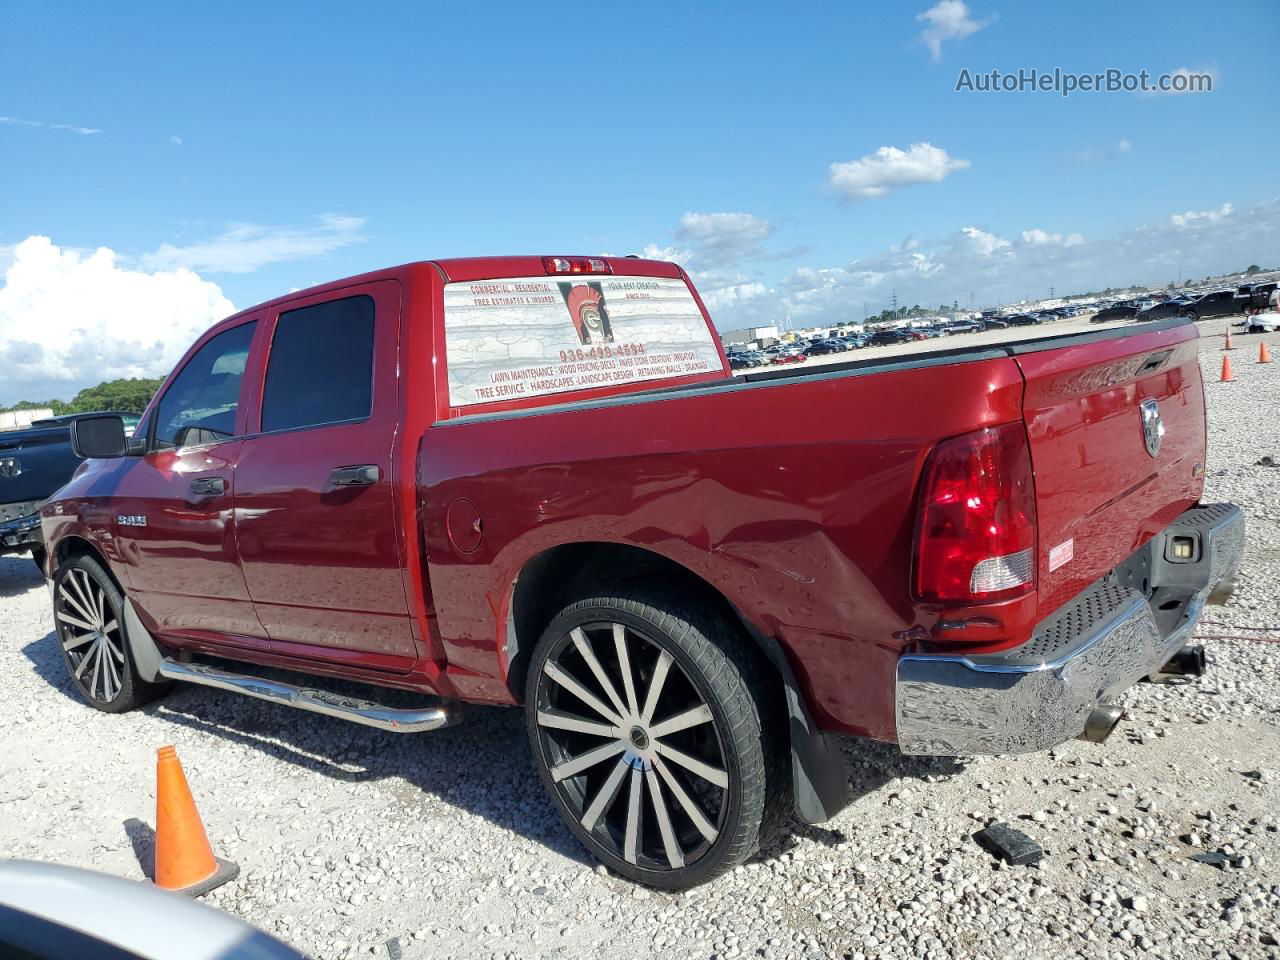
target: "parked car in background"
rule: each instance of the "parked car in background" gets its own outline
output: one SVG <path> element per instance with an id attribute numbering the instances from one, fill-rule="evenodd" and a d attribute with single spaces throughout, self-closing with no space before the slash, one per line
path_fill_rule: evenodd
<path id="1" fill-rule="evenodd" d="M 980 332 L 985 330 L 986 319 L 981 320 L 955 320 L 947 323 L 946 327 L 950 335 L 974 332 Z"/>
<path id="2" fill-rule="evenodd" d="M 1269 281 L 1243 285 L 1236 292 L 1235 297 L 1238 303 L 1237 312 L 1247 313 L 1267 310 L 1272 302 L 1272 298 L 1278 287 L 1277 281 Z"/>
<path id="3" fill-rule="evenodd" d="M 851 350 L 860 349 L 866 346 L 867 340 L 865 336 L 858 334 L 849 334 L 836 338 L 844 344 L 847 350 Z"/>
<path id="4" fill-rule="evenodd" d="M 1233 290 L 1221 290 L 1204 294 L 1190 303 L 1186 307 L 1186 314 L 1194 320 L 1201 320 L 1233 315 L 1240 312 L 1242 307 Z"/>
<path id="5" fill-rule="evenodd" d="M 1138 312 L 1135 319 L 1140 322 L 1144 322 L 1163 319 L 1187 314 L 1190 306 L 1190 301 L 1179 299 L 1170 299 L 1155 304 L 1148 308 Z"/>
<path id="6" fill-rule="evenodd" d="M 964 756 L 1042 751 L 1081 734 L 1103 740 L 1123 714 L 1116 701 L 1130 685 L 1175 661 L 1201 670 L 1204 650 L 1187 649 L 1203 605 L 1229 597 L 1244 547 L 1244 517 L 1235 505 L 1201 503 L 1207 437 L 1196 327 L 1187 321 L 1044 338 L 1028 343 L 901 355 L 745 377 L 730 376 L 711 321 L 680 266 L 647 259 L 551 256 L 450 259 L 408 264 L 291 293 L 223 320 L 196 340 L 152 401 L 133 439 L 112 415 L 79 420 L 75 437 L 87 465 L 41 509 L 55 644 L 68 669 L 62 687 L 103 713 L 131 711 L 181 680 L 402 733 L 432 731 L 467 717 L 462 704 L 522 705 L 531 761 L 568 830 L 614 873 L 664 889 L 689 888 L 749 859 L 792 816 L 821 823 L 846 805 L 850 778 L 835 734 L 877 738 L 911 755 Z M 589 285 L 613 340 L 583 344 L 562 286 Z M 382 851 L 411 876 L 435 870 L 429 838 Z M 505 345 L 532 336 L 549 357 L 535 368 Z M 71 719 L 65 728 L 91 750 L 95 724 Z M 365 685 L 366 695 L 325 691 L 325 676 Z M 181 710 L 211 722 L 219 709 L 192 697 Z M 515 308 L 493 291 L 516 288 L 529 295 Z M 383 687 L 402 690 L 400 705 L 385 702 Z M 368 816 L 355 796 L 345 818 Z"/>
<path id="7" fill-rule="evenodd" d="M 781 351 L 772 357 L 771 363 L 775 365 L 780 365 L 802 363 L 808 360 L 808 355 L 805 350 L 797 347 L 787 350 Z"/>
<path id="8" fill-rule="evenodd" d="M 33 421 L 27 428 L 0 432 L 0 555 L 30 552 L 36 564 L 43 565 L 43 552 L 39 511 L 45 500 L 72 477 L 81 460 L 74 452 L 71 441 L 71 425 L 79 418 L 97 414 L 71 414 Z M 119 414 L 128 433 L 139 420 L 136 414 Z"/>
<path id="9" fill-rule="evenodd" d="M 746 369 L 762 367 L 769 364 L 770 358 L 760 351 L 738 351 L 731 353 L 727 353 L 726 357 L 729 361 L 732 369 Z"/>
<path id="10" fill-rule="evenodd" d="M 1009 327 L 1010 323 L 1008 319 L 1003 317 L 990 317 L 979 321 L 982 325 L 982 329 L 1005 329 Z"/>
<path id="11" fill-rule="evenodd" d="M 1117 304 L 1100 310 L 1091 318 L 1091 323 L 1101 323 L 1132 319 L 1137 315 L 1137 307 L 1130 305 L 1121 305 Z"/>
<path id="12" fill-rule="evenodd" d="M 1034 314 L 1024 313 L 1010 315 L 1006 319 L 1009 326 L 1021 326 L 1038 325 L 1043 322 L 1040 316 Z"/>
<path id="13" fill-rule="evenodd" d="M 822 340 L 811 344 L 805 351 L 808 355 L 813 356 L 836 354 L 845 352 L 847 348 L 843 343 L 833 340 Z"/>
<path id="14" fill-rule="evenodd" d="M 892 328 L 873 331 L 868 340 L 868 345 L 875 346 L 891 345 L 912 342 L 912 338 L 905 330 Z"/>

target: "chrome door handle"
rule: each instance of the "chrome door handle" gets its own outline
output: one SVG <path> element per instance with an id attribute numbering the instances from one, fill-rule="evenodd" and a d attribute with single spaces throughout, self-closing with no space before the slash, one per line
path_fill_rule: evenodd
<path id="1" fill-rule="evenodd" d="M 330 476 L 330 483 L 335 486 L 361 486 L 372 485 L 378 482 L 381 475 L 380 469 L 376 464 L 339 467 L 333 470 Z"/>
<path id="2" fill-rule="evenodd" d="M 225 492 L 226 486 L 225 480 L 220 477 L 203 477 L 192 480 L 190 488 L 192 494 L 204 496 L 221 494 Z"/>

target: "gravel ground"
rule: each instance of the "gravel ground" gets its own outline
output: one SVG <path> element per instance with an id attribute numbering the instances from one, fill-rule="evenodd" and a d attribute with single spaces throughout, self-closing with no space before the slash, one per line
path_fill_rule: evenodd
<path id="1" fill-rule="evenodd" d="M 155 746 L 176 743 L 217 853 L 240 863 L 242 877 L 205 898 L 319 957 L 516 957 L 550 956 L 761 957 L 1255 957 L 1280 958 L 1280 508 L 1278 501 L 1280 465 L 1280 364 L 1256 366 L 1257 337 L 1238 337 L 1234 384 L 1217 384 L 1223 322 L 1202 324 L 1212 442 L 1206 497 L 1240 502 L 1250 516 L 1249 550 L 1239 591 L 1227 607 L 1210 608 L 1203 628 L 1213 669 L 1203 680 L 1182 685 L 1140 686 L 1128 695 L 1129 718 L 1104 747 L 1074 741 L 1049 753 L 1021 758 L 943 760 L 901 757 L 889 746 L 847 743 L 855 802 L 823 829 L 792 823 L 780 844 L 711 885 L 674 897 L 632 887 L 592 864 L 557 818 L 534 773 L 517 710 L 475 710 L 464 725 L 422 737 L 401 737 L 190 686 L 133 715 L 103 716 L 74 700 L 55 641 L 45 587 L 27 558 L 0 558 L 0 669 L 11 691 L 0 703 L 0 854 L 81 865 L 140 879 L 150 858 Z M 971 834 L 994 819 L 1014 823 L 1048 851 L 1037 867 L 1002 867 L 972 841 Z M 1231 862 L 1217 867 L 1190 858 L 1217 850 Z M 1280 357 L 1280 336 L 1268 335 L 1271 351 Z"/>

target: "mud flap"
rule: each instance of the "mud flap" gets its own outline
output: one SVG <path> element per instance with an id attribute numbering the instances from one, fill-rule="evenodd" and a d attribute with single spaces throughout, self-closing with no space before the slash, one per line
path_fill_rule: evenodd
<path id="1" fill-rule="evenodd" d="M 814 826 L 831 819 L 847 806 L 850 794 L 848 769 L 836 737 L 818 729 L 801 695 L 791 666 L 777 641 L 760 633 L 738 613 L 738 617 L 743 627 L 776 670 L 783 682 L 788 721 L 794 813 L 803 821 Z"/>
<path id="2" fill-rule="evenodd" d="M 126 594 L 124 602 L 125 636 L 128 643 L 135 667 L 141 679 L 151 683 L 163 682 L 164 678 L 160 675 L 160 666 L 163 656 L 147 629 L 143 626 L 130 599 Z"/>
<path id="3" fill-rule="evenodd" d="M 844 809 L 849 800 L 849 784 L 848 769 L 836 738 L 816 729 L 806 707 L 798 695 L 789 667 L 784 673 L 785 686 L 789 719 L 794 810 L 804 822 L 814 825 L 828 821 Z"/>

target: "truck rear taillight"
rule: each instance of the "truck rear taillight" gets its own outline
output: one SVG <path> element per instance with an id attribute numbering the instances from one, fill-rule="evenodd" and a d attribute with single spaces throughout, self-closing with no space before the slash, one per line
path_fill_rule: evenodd
<path id="1" fill-rule="evenodd" d="M 543 262 L 545 272 L 550 275 L 559 274 L 573 274 L 612 273 L 611 267 L 605 259 L 593 257 L 544 257 Z"/>
<path id="2" fill-rule="evenodd" d="M 917 599 L 930 602 L 966 604 L 1008 599 L 1031 592 L 1035 577 L 1036 511 L 1030 450 L 1022 423 L 1010 423 L 945 440 L 936 446 L 925 466 L 916 540 L 915 592 Z"/>

